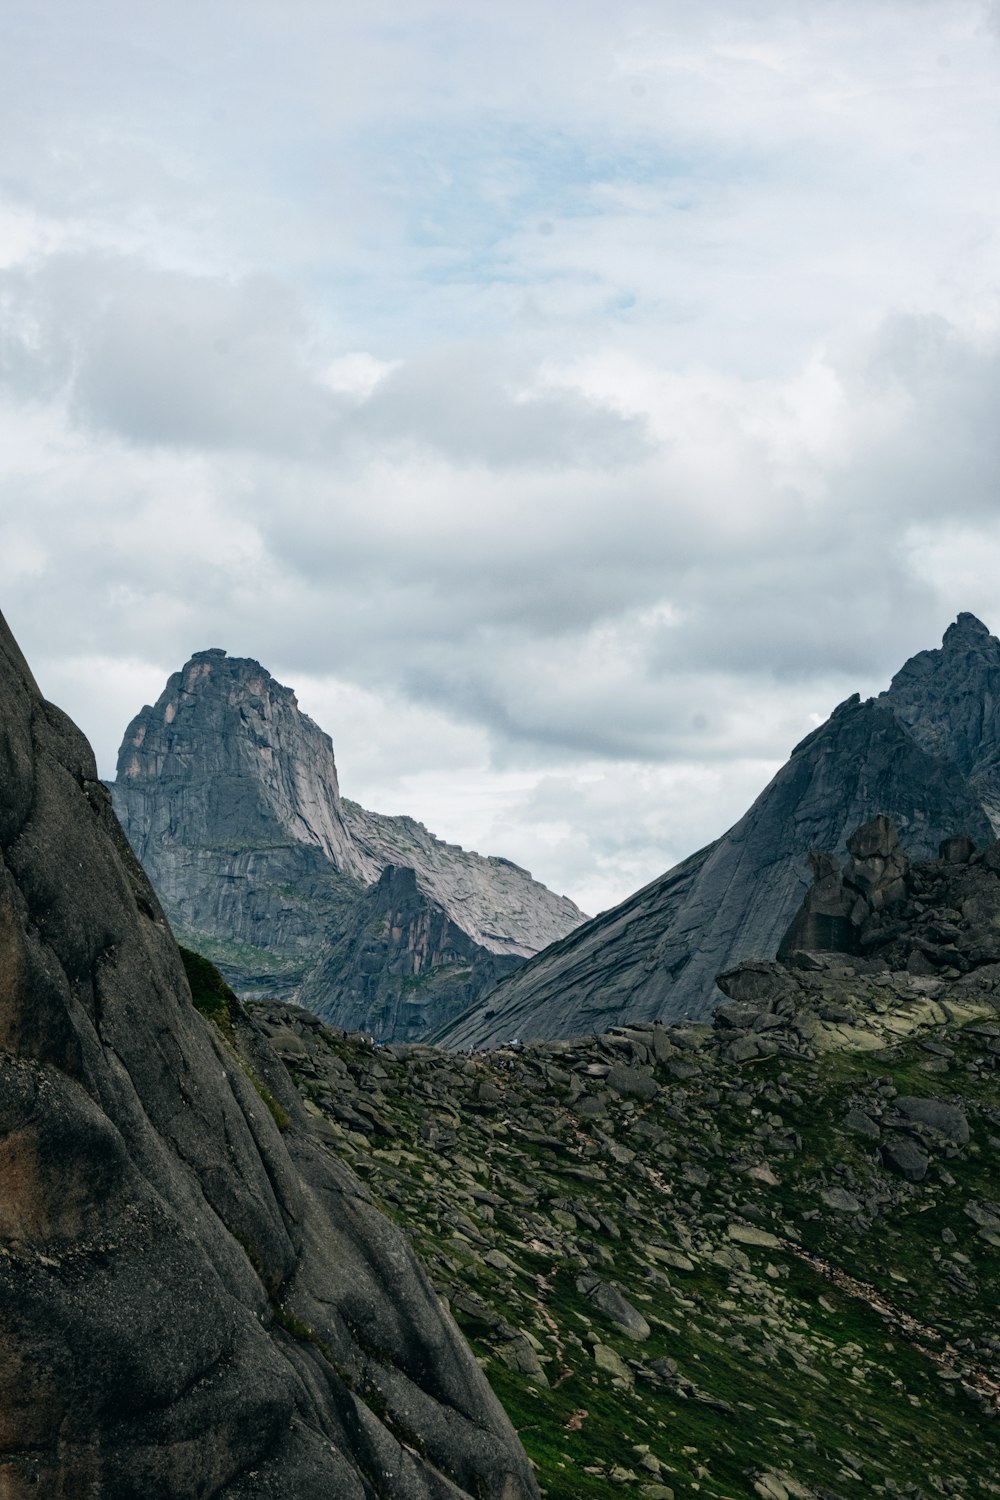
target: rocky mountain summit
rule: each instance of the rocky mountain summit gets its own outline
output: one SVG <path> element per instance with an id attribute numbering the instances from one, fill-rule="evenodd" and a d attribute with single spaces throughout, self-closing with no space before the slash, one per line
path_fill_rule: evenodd
<path id="1" fill-rule="evenodd" d="M 156 898 L 117 823 L 87 742 L 61 712 L 43 700 L 4 622 L 0 622 L 0 1492 L 6 1497 L 243 1500 L 294 1496 L 298 1499 L 527 1500 L 539 1493 L 526 1458 L 503 1411 L 411 1250 L 306 1111 L 257 1025 L 224 990 L 221 1005 L 202 997 L 216 1024 L 197 1013 L 183 962 Z M 343 827 L 310 802 L 305 789 L 274 778 L 267 786 L 297 810 L 317 848 L 343 840 Z M 248 809 L 237 799 L 234 812 L 252 826 L 266 800 Z"/>
<path id="2" fill-rule="evenodd" d="M 293 1078 L 316 1127 L 364 1179 L 376 1201 L 408 1229 L 520 1432 L 549 1500 L 605 1500 L 609 1494 L 664 1500 L 700 1495 L 720 1500 L 851 1500 L 874 1496 L 976 1500 L 1000 1495 L 996 1457 L 1000 1403 L 1000 1178 L 1000 845 L 951 839 L 934 859 L 910 862 L 886 818 L 853 832 L 845 869 L 823 865 L 784 945 L 787 961 L 745 962 L 721 977 L 725 998 L 710 1024 L 638 1022 L 597 1034 L 462 1055 L 406 1044 L 376 1047 L 293 1006 L 252 1006 Z"/>
<path id="3" fill-rule="evenodd" d="M 167 684 L 156 705 L 144 707 L 125 731 L 112 793 L 116 812 L 180 939 L 215 959 L 237 991 L 293 994 L 345 1025 L 362 1025 L 379 1035 L 418 1036 L 469 1004 L 486 985 L 579 924 L 584 916 L 569 899 L 555 895 L 509 860 L 479 856 L 437 839 L 412 818 L 374 814 L 341 797 L 331 739 L 300 711 L 294 694 L 256 663 L 215 649 L 197 653 Z M 384 898 L 400 886 L 379 881 L 388 868 L 412 871 L 406 903 L 385 907 Z"/>
<path id="4" fill-rule="evenodd" d="M 945 633 L 941 649 L 920 652 L 908 661 L 892 680 L 889 688 L 876 701 L 888 707 L 923 748 L 956 764 L 983 805 L 996 833 L 1000 833 L 1000 653 L 997 640 L 974 615 L 963 611 Z"/>
<path id="5" fill-rule="evenodd" d="M 502 982 L 463 1016 L 438 1028 L 434 1038 L 451 1047 L 491 1047 L 515 1037 L 553 1038 L 606 1028 L 621 1020 L 644 1021 L 707 1017 L 720 998 L 715 975 L 744 958 L 771 958 L 809 885 L 809 852 L 822 851 L 843 857 L 851 831 L 880 812 L 892 818 L 906 853 L 915 859 L 935 855 L 940 840 L 959 830 L 981 843 L 992 837 L 991 811 L 999 805 L 993 790 L 1000 747 L 1000 643 L 972 615 L 962 615 L 946 634 L 940 650 L 914 656 L 877 700 L 849 699 L 793 750 L 791 757 L 740 821 L 713 844 L 693 855 L 629 899 L 573 931 Z"/>

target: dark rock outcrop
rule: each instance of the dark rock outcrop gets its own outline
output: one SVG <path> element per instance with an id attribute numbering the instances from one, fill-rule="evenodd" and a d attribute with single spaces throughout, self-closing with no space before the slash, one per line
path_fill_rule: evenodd
<path id="1" fill-rule="evenodd" d="M 797 967 L 811 967 L 810 954 L 849 954 L 889 970 L 930 978 L 941 974 L 953 979 L 1000 963 L 1000 842 L 977 851 L 963 835 L 943 841 L 939 859 L 912 863 L 903 855 L 890 821 L 880 816 L 847 841 L 852 855 L 842 873 L 828 856 L 815 856 L 816 878 L 778 949 L 778 957 Z M 744 984 L 755 966 L 745 965 L 719 977 L 719 986 L 732 997 L 734 981 Z"/>
<path id="2" fill-rule="evenodd" d="M 331 1004 L 344 1024 L 367 1025 L 373 964 L 380 951 L 386 967 L 378 1009 L 400 975 L 394 945 L 364 944 L 365 968 L 351 966 L 373 904 L 361 894 L 389 866 L 410 866 L 435 933 L 463 932 L 471 959 L 460 957 L 461 974 L 450 975 L 446 947 L 424 955 L 421 1007 L 409 1009 L 417 1035 L 481 993 L 467 983 L 470 963 L 477 982 L 486 983 L 578 925 L 584 916 L 569 899 L 554 894 L 509 860 L 483 857 L 437 839 L 415 819 L 374 814 L 341 797 L 331 740 L 299 709 L 295 696 L 253 660 L 233 658 L 217 649 L 198 653 L 170 680 L 155 706 L 142 708 L 125 733 L 112 793 L 116 812 L 180 939 L 215 959 L 238 992 L 295 995 L 314 1008 Z M 356 994 L 365 1012 L 350 1016 L 344 1004 Z M 331 947 L 346 966 L 332 964 Z"/>
<path id="3" fill-rule="evenodd" d="M 966 778 L 990 818 L 995 833 L 1000 834 L 1000 642 L 973 614 L 963 611 L 945 633 L 941 648 L 916 653 L 895 675 L 888 689 L 875 700 L 891 710 L 924 749 L 955 764 Z"/>
<path id="4" fill-rule="evenodd" d="M 777 955 L 780 960 L 797 950 L 854 953 L 860 950 L 862 926 L 872 916 L 903 904 L 910 861 L 903 852 L 893 823 L 882 813 L 846 840 L 850 857 L 843 873 L 835 856 L 818 852 L 809 855 L 814 881 L 800 909 L 778 947 Z"/>
<path id="5" fill-rule="evenodd" d="M 228 1043 L 194 1010 L 180 957 L 160 907 L 116 821 L 86 741 L 59 710 L 44 702 L 5 625 L 0 620 L 0 1493 L 12 1500 L 27 1496 L 233 1500 L 267 1497 L 442 1500 L 467 1494 L 509 1500 L 538 1494 L 526 1458 L 475 1362 L 407 1244 L 319 1136 L 259 1028 L 235 1008 Z"/>
<path id="6" fill-rule="evenodd" d="M 426 892 L 412 867 L 388 865 L 351 910 L 345 931 L 333 941 L 330 951 L 306 981 L 299 1002 L 333 1025 L 361 1030 L 383 1039 L 415 1040 L 427 1035 L 433 1025 L 461 1013 L 481 994 L 521 963 L 516 956 L 492 953 L 471 939 Z"/>
<path id="7" fill-rule="evenodd" d="M 437 1037 L 447 1046 L 491 1046 L 512 1038 L 568 1036 L 619 1022 L 708 1016 L 719 998 L 714 976 L 744 958 L 773 956 L 808 887 L 808 851 L 819 849 L 843 855 L 850 834 L 878 812 L 892 818 L 908 856 L 920 859 L 936 853 L 941 838 L 962 830 L 979 842 L 992 839 L 989 821 L 958 767 L 922 748 L 888 708 L 855 696 L 838 707 L 828 721 L 802 741 L 749 811 L 729 832 L 614 909 L 595 918 L 526 964 L 458 1021 L 441 1029 Z"/>

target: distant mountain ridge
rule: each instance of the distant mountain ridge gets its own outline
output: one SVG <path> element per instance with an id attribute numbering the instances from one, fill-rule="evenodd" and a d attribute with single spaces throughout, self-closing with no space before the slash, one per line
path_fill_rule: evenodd
<path id="1" fill-rule="evenodd" d="M 294 692 L 276 681 L 259 663 L 214 649 L 198 652 L 170 679 L 155 705 L 144 707 L 125 731 L 112 793 L 116 813 L 182 941 L 214 958 L 238 992 L 296 995 L 341 1025 L 361 1026 L 379 1034 L 418 1037 L 475 998 L 479 990 L 585 920 L 579 909 L 506 859 L 480 856 L 439 840 L 414 819 L 372 813 L 341 797 L 332 741 L 299 707 Z M 376 911 L 366 893 L 388 869 L 414 871 L 403 907 Z M 342 957 L 339 966 L 329 962 L 333 946 Z"/>
<path id="2" fill-rule="evenodd" d="M 510 975 L 459 1019 L 439 1028 L 434 1039 L 453 1047 L 490 1047 L 517 1037 L 547 1039 L 592 1033 L 623 1022 L 706 1018 L 721 998 L 714 977 L 744 959 L 772 958 L 809 885 L 808 853 L 815 849 L 844 854 L 851 830 L 882 812 L 894 820 L 906 853 L 917 859 L 935 856 L 940 840 L 960 831 L 985 844 L 1000 830 L 1000 643 L 975 616 L 963 612 L 946 633 L 940 650 L 921 652 L 904 665 L 879 697 L 864 703 L 854 694 L 802 742 L 746 814 L 719 840 L 685 860 L 626 901 L 593 919 Z"/>

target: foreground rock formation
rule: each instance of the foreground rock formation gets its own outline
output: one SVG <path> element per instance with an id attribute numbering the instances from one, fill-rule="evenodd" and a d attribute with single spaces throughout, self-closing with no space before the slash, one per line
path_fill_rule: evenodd
<path id="1" fill-rule="evenodd" d="M 364 1037 L 330 1031 L 295 1006 L 254 1005 L 315 1118 L 387 1210 L 406 1225 L 520 1429 L 549 1500 L 682 1500 L 850 1500 L 854 1497 L 997 1497 L 1000 1377 L 1000 844 L 977 851 L 957 838 L 934 860 L 907 861 L 886 819 L 851 833 L 850 867 L 831 876 L 846 896 L 850 929 L 817 925 L 831 889 L 817 893 L 796 925 L 795 943 L 819 939 L 826 952 L 789 944 L 789 962 L 746 962 L 721 978 L 727 996 L 711 1024 L 641 1024 L 471 1056 L 414 1046 L 372 1047 Z"/>
<path id="2" fill-rule="evenodd" d="M 0 620 L 0 1492 L 5 1498 L 241 1500 L 267 1496 L 308 1500 L 485 1496 L 513 1500 L 538 1494 L 526 1459 L 502 1410 L 404 1238 L 373 1206 L 368 1192 L 316 1131 L 258 1027 L 227 1001 L 220 1031 L 195 1012 L 180 956 L 159 905 L 116 821 L 86 741 L 59 710 L 44 702 L 4 623 Z M 300 788 L 288 792 L 318 846 L 343 840 L 343 825 L 321 821 Z"/>
<path id="3" fill-rule="evenodd" d="M 687 859 L 623 903 L 583 925 L 514 973 L 459 1020 L 440 1026 L 434 1036 L 449 1046 L 494 1046 L 516 1037 L 558 1037 L 607 1027 L 621 1020 L 706 1018 L 719 999 L 715 974 L 746 957 L 771 958 L 808 886 L 810 850 L 844 856 L 848 834 L 878 812 L 892 817 L 907 855 L 918 859 L 935 854 L 940 840 L 959 830 L 981 843 L 992 837 L 993 779 L 998 755 L 997 690 L 1000 685 L 1000 644 L 972 615 L 962 615 L 947 633 L 940 651 L 922 653 L 905 666 L 881 698 L 862 703 L 856 694 L 801 743 L 744 817 L 718 841 Z"/>
<path id="4" fill-rule="evenodd" d="M 144 707 L 125 731 L 112 795 L 118 816 L 180 939 L 214 958 L 238 992 L 295 995 L 341 1024 L 363 1026 L 378 1036 L 421 1036 L 471 1002 L 486 985 L 579 924 L 584 915 L 566 898 L 555 895 L 509 860 L 479 856 L 437 839 L 413 819 L 373 814 L 341 797 L 331 740 L 299 709 L 295 696 L 255 662 L 214 649 L 198 653 L 170 679 L 156 705 Z M 411 870 L 414 900 L 390 911 L 363 893 L 388 867 Z"/>

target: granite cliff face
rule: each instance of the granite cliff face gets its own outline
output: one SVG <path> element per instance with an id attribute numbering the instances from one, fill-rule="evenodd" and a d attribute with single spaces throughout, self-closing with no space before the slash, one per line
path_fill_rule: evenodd
<path id="1" fill-rule="evenodd" d="M 299 709 L 293 693 L 273 680 L 255 661 L 230 659 L 219 649 L 197 653 L 168 683 L 156 705 L 144 707 L 125 731 L 112 796 L 116 812 L 179 937 L 223 960 L 228 973 L 250 990 L 258 979 L 270 989 L 295 986 L 313 959 L 320 935 L 347 909 L 373 870 L 356 849 L 344 821 L 332 746 L 328 737 Z"/>
<path id="2" fill-rule="evenodd" d="M 527 958 L 556 941 L 586 918 L 569 898 L 551 892 L 524 869 L 506 858 L 480 855 L 438 839 L 419 822 L 407 816 L 390 816 L 369 812 L 347 799 L 342 803 L 345 820 L 358 854 L 375 874 L 391 865 L 413 867 L 425 894 L 480 947 L 493 954 Z"/>
<path id="3" fill-rule="evenodd" d="M 300 1003 L 333 1025 L 363 1030 L 379 1038 L 408 1039 L 421 1038 L 434 1023 L 461 1014 L 484 992 L 521 963 L 518 956 L 493 952 L 473 940 L 428 893 L 412 867 L 388 865 L 355 905 L 345 928 L 303 986 Z"/>
<path id="4" fill-rule="evenodd" d="M 939 652 L 924 653 L 906 665 L 880 699 L 862 703 L 856 694 L 794 750 L 789 760 L 741 820 L 717 842 L 689 858 L 619 906 L 585 924 L 509 977 L 458 1020 L 438 1029 L 437 1038 L 450 1047 L 493 1046 L 516 1037 L 565 1037 L 627 1021 L 707 1017 L 720 998 L 714 976 L 744 958 L 772 958 L 808 887 L 810 850 L 844 854 L 850 832 L 879 812 L 892 818 L 908 856 L 931 858 L 943 838 L 962 831 L 981 844 L 994 836 L 979 792 L 990 787 L 996 748 L 994 683 L 1000 681 L 1000 645 L 972 616 L 961 616 Z"/>
<path id="5" fill-rule="evenodd" d="M 143 708 L 126 731 L 112 793 L 116 812 L 180 939 L 214 959 L 241 993 L 299 994 L 310 1007 L 330 1006 L 343 1024 L 365 1024 L 387 1037 L 405 1014 L 408 1037 L 424 1033 L 480 993 L 476 988 L 577 926 L 584 916 L 568 899 L 555 895 L 510 861 L 479 856 L 437 839 L 412 818 L 379 816 L 341 798 L 331 740 L 299 709 L 293 692 L 277 683 L 258 663 L 213 650 L 196 654 L 168 683 L 156 706 Z M 419 959 L 405 960 L 391 935 L 382 943 L 370 922 L 374 900 L 364 894 L 388 866 L 412 868 L 420 900 L 429 914 Z M 405 1008 L 397 1004 L 400 980 L 421 979 Z"/>
<path id="6" fill-rule="evenodd" d="M 894 676 L 889 688 L 875 700 L 889 708 L 923 748 L 935 755 L 946 757 L 958 767 L 983 805 L 995 831 L 1000 832 L 1000 643 L 976 617 L 965 611 L 946 632 L 941 648 L 918 653 Z"/>
<path id="7" fill-rule="evenodd" d="M 223 1036 L 194 1011 L 182 961 L 158 903 L 115 818 L 86 741 L 60 711 L 44 702 L 4 623 L 0 620 L 0 1493 L 8 1500 L 29 1496 L 233 1500 L 294 1495 L 299 1500 L 444 1500 L 466 1496 L 527 1500 L 538 1492 L 513 1430 L 403 1236 L 382 1217 L 301 1104 L 259 1027 L 232 1005 Z M 336 840 L 337 825 L 309 819 L 310 838 Z"/>

